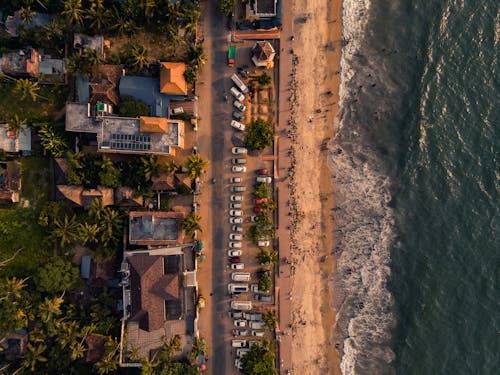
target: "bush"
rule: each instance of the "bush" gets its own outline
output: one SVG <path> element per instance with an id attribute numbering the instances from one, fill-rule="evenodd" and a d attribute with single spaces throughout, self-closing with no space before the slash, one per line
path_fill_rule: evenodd
<path id="1" fill-rule="evenodd" d="M 265 274 L 263 274 L 258 283 L 258 289 L 261 291 L 270 291 L 272 287 L 272 281 L 269 275 Z"/>
<path id="2" fill-rule="evenodd" d="M 67 261 L 62 258 L 51 259 L 51 260 L 41 268 L 35 278 L 36 287 L 38 291 L 53 294 L 59 293 L 70 289 L 75 286 L 79 278 L 79 274 L 78 267 L 74 266 L 71 262 Z"/>
<path id="3" fill-rule="evenodd" d="M 234 2 L 234 0 L 219 0 L 219 6 L 222 13 L 226 15 L 230 15 L 232 12 L 235 5 Z"/>
<path id="4" fill-rule="evenodd" d="M 270 76 L 265 72 L 263 72 L 257 79 L 257 81 L 260 85 L 265 86 L 271 84 L 271 76 Z"/>
<path id="5" fill-rule="evenodd" d="M 252 150 L 261 150 L 271 145 L 273 141 L 274 132 L 274 128 L 272 124 L 268 121 L 259 118 L 246 126 L 245 133 L 245 141 L 246 147 Z"/>
<path id="6" fill-rule="evenodd" d="M 151 112 L 150 107 L 144 102 L 140 100 L 136 100 L 130 96 L 125 95 L 121 97 L 121 101 L 118 107 L 118 112 L 120 116 L 125 117 L 130 117 L 149 116 Z"/>

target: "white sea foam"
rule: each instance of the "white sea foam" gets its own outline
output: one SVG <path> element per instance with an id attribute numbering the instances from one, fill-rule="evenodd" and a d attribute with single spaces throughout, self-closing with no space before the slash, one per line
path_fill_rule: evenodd
<path id="1" fill-rule="evenodd" d="M 359 142 L 363 127 L 370 124 L 352 124 L 349 114 L 355 95 L 357 68 L 350 65 L 354 55 L 358 53 L 363 44 L 370 6 L 370 2 L 361 0 L 344 0 L 343 11 L 343 32 L 346 43 L 343 49 L 341 62 L 342 70 L 340 90 L 340 118 L 338 134 L 331 144 L 331 156 L 329 160 L 334 182 L 336 205 L 334 216 L 336 227 L 337 250 L 341 251 L 337 266 L 345 297 L 337 317 L 338 324 L 345 334 L 344 353 L 341 363 L 341 370 L 344 375 L 379 374 L 394 373 L 390 365 L 395 356 L 390 347 L 390 332 L 394 325 L 393 298 L 386 286 L 390 277 L 390 247 L 394 237 L 394 221 L 392 211 L 388 204 L 391 199 L 389 188 L 390 180 L 384 173 L 381 162 L 374 151 Z"/>

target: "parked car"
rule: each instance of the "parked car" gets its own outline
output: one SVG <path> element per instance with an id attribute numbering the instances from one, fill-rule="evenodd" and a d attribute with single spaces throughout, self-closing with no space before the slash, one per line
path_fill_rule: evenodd
<path id="1" fill-rule="evenodd" d="M 270 170 L 266 168 L 261 168 L 263 169 L 258 169 L 257 172 L 258 175 L 268 175 L 270 174 Z"/>
<path id="2" fill-rule="evenodd" d="M 242 247 L 242 243 L 240 242 L 229 242 L 229 247 L 232 248 L 240 248 Z"/>
<path id="3" fill-rule="evenodd" d="M 254 294 L 254 299 L 261 302 L 272 302 L 272 296 L 265 295 L 259 294 Z"/>
<path id="4" fill-rule="evenodd" d="M 262 183 L 266 183 L 270 184 L 272 182 L 272 178 L 268 176 L 258 176 L 257 178 L 256 176 L 256 181 Z"/>
<path id="5" fill-rule="evenodd" d="M 249 335 L 249 331 L 247 330 L 234 330 L 234 335 L 237 336 L 247 336 Z"/>
<path id="6" fill-rule="evenodd" d="M 250 217 L 250 220 L 253 222 L 255 222 L 259 221 L 259 217 L 254 215 Z"/>
<path id="7" fill-rule="evenodd" d="M 250 328 L 255 329 L 263 329 L 267 326 L 266 325 L 264 322 L 260 321 L 250 321 L 249 324 Z"/>
<path id="8" fill-rule="evenodd" d="M 229 212 L 230 216 L 243 216 L 243 210 L 230 210 Z"/>
<path id="9" fill-rule="evenodd" d="M 237 232 L 243 232 L 243 228 L 242 227 L 237 225 L 233 225 L 231 228 L 232 231 Z"/>
<path id="10" fill-rule="evenodd" d="M 240 311 L 230 311 L 228 314 L 230 318 L 237 319 L 244 319 L 244 313 Z"/>
<path id="11" fill-rule="evenodd" d="M 246 117 L 247 116 L 243 115 L 236 111 L 233 111 L 232 114 L 233 118 L 238 121 L 245 121 Z"/>
<path id="12" fill-rule="evenodd" d="M 240 209 L 242 208 L 242 204 L 240 203 L 230 203 L 229 206 L 230 209 Z"/>
<path id="13" fill-rule="evenodd" d="M 254 207 L 253 209 L 254 213 L 258 213 L 263 212 L 263 209 L 260 207 Z"/>
<path id="14" fill-rule="evenodd" d="M 241 195 L 231 195 L 230 198 L 231 201 L 234 202 L 239 202 L 243 201 L 243 196 Z"/>
<path id="15" fill-rule="evenodd" d="M 264 335 L 264 331 L 252 330 L 251 333 L 252 336 L 261 337 L 265 336 Z"/>
<path id="16" fill-rule="evenodd" d="M 243 357 L 244 355 L 250 351 L 250 349 L 248 348 L 241 348 L 236 350 L 236 356 L 239 358 Z M 245 332 L 246 332 L 248 333 L 249 332 L 245 330 Z"/>
<path id="17" fill-rule="evenodd" d="M 236 99 L 233 103 L 233 106 L 239 110 L 239 111 L 244 112 L 246 111 L 246 106 L 242 104 L 242 103 L 237 100 Z"/>
<path id="18" fill-rule="evenodd" d="M 250 287 L 251 292 L 258 293 L 269 293 L 269 291 L 263 291 L 259 289 L 258 284 L 251 284 Z"/>
<path id="19" fill-rule="evenodd" d="M 241 217 L 230 217 L 229 220 L 230 223 L 233 224 L 242 224 L 243 222 L 243 218 Z"/>
<path id="20" fill-rule="evenodd" d="M 242 250 L 238 250 L 230 249 L 229 251 L 228 249 L 228 253 L 227 251 L 229 257 L 238 257 L 242 255 Z"/>
<path id="21" fill-rule="evenodd" d="M 246 191 L 246 187 L 244 186 L 231 186 L 230 189 L 231 192 L 242 192 Z"/>
<path id="22" fill-rule="evenodd" d="M 230 126 L 236 129 L 241 131 L 245 131 L 245 125 L 235 120 L 232 120 L 230 124 Z"/>
<path id="23" fill-rule="evenodd" d="M 235 367 L 239 370 L 242 370 L 243 369 L 243 365 L 241 360 L 238 358 L 236 358 L 234 362 Z"/>
<path id="24" fill-rule="evenodd" d="M 246 164 L 247 162 L 248 161 L 244 158 L 232 158 L 231 160 L 232 164 Z"/>
<path id="25" fill-rule="evenodd" d="M 241 263 L 241 258 L 239 257 L 231 257 L 230 260 L 230 262 L 234 264 L 235 263 Z"/>
<path id="26" fill-rule="evenodd" d="M 243 270 L 244 268 L 244 264 L 242 263 L 233 263 L 233 265 L 232 263 L 230 267 L 231 269 L 232 270 Z"/>
<path id="27" fill-rule="evenodd" d="M 240 183 L 242 182 L 242 178 L 240 177 L 231 177 L 229 180 L 230 183 Z"/>
<path id="28" fill-rule="evenodd" d="M 268 199 L 266 198 L 257 198 L 253 200 L 254 205 L 258 205 L 266 203 L 268 203 Z"/>
<path id="29" fill-rule="evenodd" d="M 246 148 L 242 147 L 234 147 L 231 150 L 233 155 L 234 154 L 247 154 L 248 150 Z"/>
<path id="30" fill-rule="evenodd" d="M 242 239 L 242 234 L 234 233 L 230 233 L 229 235 L 229 239 L 235 241 L 241 241 Z"/>
<path id="31" fill-rule="evenodd" d="M 261 321 L 264 319 L 262 319 L 263 317 L 261 313 L 244 313 L 243 318 L 249 321 Z"/>
<path id="32" fill-rule="evenodd" d="M 246 320 L 240 319 L 235 319 L 237 320 L 234 320 L 233 324 L 235 325 L 233 326 L 240 327 L 246 327 L 247 323 Z"/>
<path id="33" fill-rule="evenodd" d="M 270 246 L 270 241 L 268 240 L 258 240 L 257 242 L 257 246 L 261 247 L 265 247 Z"/>
<path id="34" fill-rule="evenodd" d="M 241 102 L 245 100 L 245 96 L 237 89 L 235 87 L 231 87 L 230 91 L 233 96 L 239 101 Z"/>
<path id="35" fill-rule="evenodd" d="M 232 166 L 232 172 L 235 173 L 245 173 L 246 171 L 246 167 L 244 166 Z"/>

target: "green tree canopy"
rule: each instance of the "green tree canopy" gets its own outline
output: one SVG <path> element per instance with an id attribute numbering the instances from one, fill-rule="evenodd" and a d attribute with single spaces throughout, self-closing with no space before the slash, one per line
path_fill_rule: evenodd
<path id="1" fill-rule="evenodd" d="M 246 147 L 252 150 L 261 150 L 271 145 L 273 141 L 274 132 L 274 128 L 271 122 L 263 120 L 262 118 L 259 118 L 254 121 L 246 125 L 245 132 L 245 141 Z"/>
<path id="2" fill-rule="evenodd" d="M 52 259 L 41 268 L 35 278 L 36 287 L 38 291 L 53 294 L 59 293 L 70 289 L 75 286 L 79 278 L 79 274 L 78 267 L 74 266 L 71 262 L 67 261 L 64 258 L 58 257 Z"/>
<path id="3" fill-rule="evenodd" d="M 275 354 L 272 350 L 269 341 L 263 341 L 263 346 L 253 345 L 251 346 L 250 351 L 245 354 L 242 358 L 242 367 L 243 365 L 242 373 L 246 375 L 275 375 L 277 374 L 276 370 L 274 366 L 275 362 Z"/>
<path id="4" fill-rule="evenodd" d="M 260 278 L 258 283 L 258 287 L 260 291 L 270 291 L 272 287 L 272 281 L 269 275 L 265 274 L 263 274 Z"/>
<path id="5" fill-rule="evenodd" d="M 257 82 L 261 85 L 264 86 L 271 84 L 271 76 L 270 76 L 265 72 L 264 72 L 257 78 Z"/>
<path id="6" fill-rule="evenodd" d="M 185 231 L 185 232 L 188 237 L 192 237 L 197 230 L 202 231 L 202 229 L 200 225 L 201 217 L 193 212 L 192 212 L 183 219 L 182 223 L 182 227 Z"/>
<path id="7" fill-rule="evenodd" d="M 268 198 L 270 197 L 271 189 L 269 184 L 265 183 L 260 183 L 257 188 L 254 192 L 253 195 L 257 198 Z"/>
<path id="8" fill-rule="evenodd" d="M 60 132 L 56 131 L 53 124 L 43 123 L 38 132 L 43 147 L 46 151 L 50 152 L 53 156 L 58 158 L 63 156 L 67 150 L 68 147 L 64 135 Z"/>
<path id="9" fill-rule="evenodd" d="M 261 264 L 265 265 L 269 265 L 277 262 L 278 258 L 277 257 L 277 253 L 274 251 L 270 251 L 262 247 L 257 255 L 257 258 Z"/>
<path id="10" fill-rule="evenodd" d="M 219 6 L 222 13 L 226 15 L 230 15 L 231 14 L 233 10 L 235 5 L 234 0 L 219 0 Z"/>
<path id="11" fill-rule="evenodd" d="M 118 112 L 120 116 L 125 117 L 130 117 L 149 116 L 151 111 L 150 107 L 144 102 L 140 100 L 136 100 L 132 97 L 127 95 L 123 95 L 119 104 L 118 108 Z"/>
<path id="12" fill-rule="evenodd" d="M 186 166 L 189 176 L 192 180 L 194 180 L 201 175 L 204 169 L 208 164 L 208 161 L 202 157 L 198 154 L 191 154 L 188 158 Z"/>

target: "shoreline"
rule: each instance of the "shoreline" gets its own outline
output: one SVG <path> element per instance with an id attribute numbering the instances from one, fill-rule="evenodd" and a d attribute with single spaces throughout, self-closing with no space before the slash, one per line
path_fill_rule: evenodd
<path id="1" fill-rule="evenodd" d="M 329 143 L 337 129 L 337 118 L 339 107 L 340 68 L 342 44 L 342 2 L 325 0 L 294 0 L 292 13 L 295 17 L 293 51 L 297 59 L 292 80 L 292 116 L 295 129 L 291 135 L 293 152 L 292 161 L 294 172 L 292 179 L 291 199 L 294 211 L 291 228 L 291 253 L 295 275 L 292 279 L 292 343 L 292 365 L 294 372 L 306 374 L 340 374 L 340 353 L 335 347 L 341 347 L 343 340 L 335 328 L 336 307 L 334 301 L 338 302 L 338 291 L 334 289 L 336 259 L 332 254 L 334 244 L 332 213 L 334 203 L 332 174 L 328 165 Z M 301 17 L 304 22 L 296 22 Z"/>

